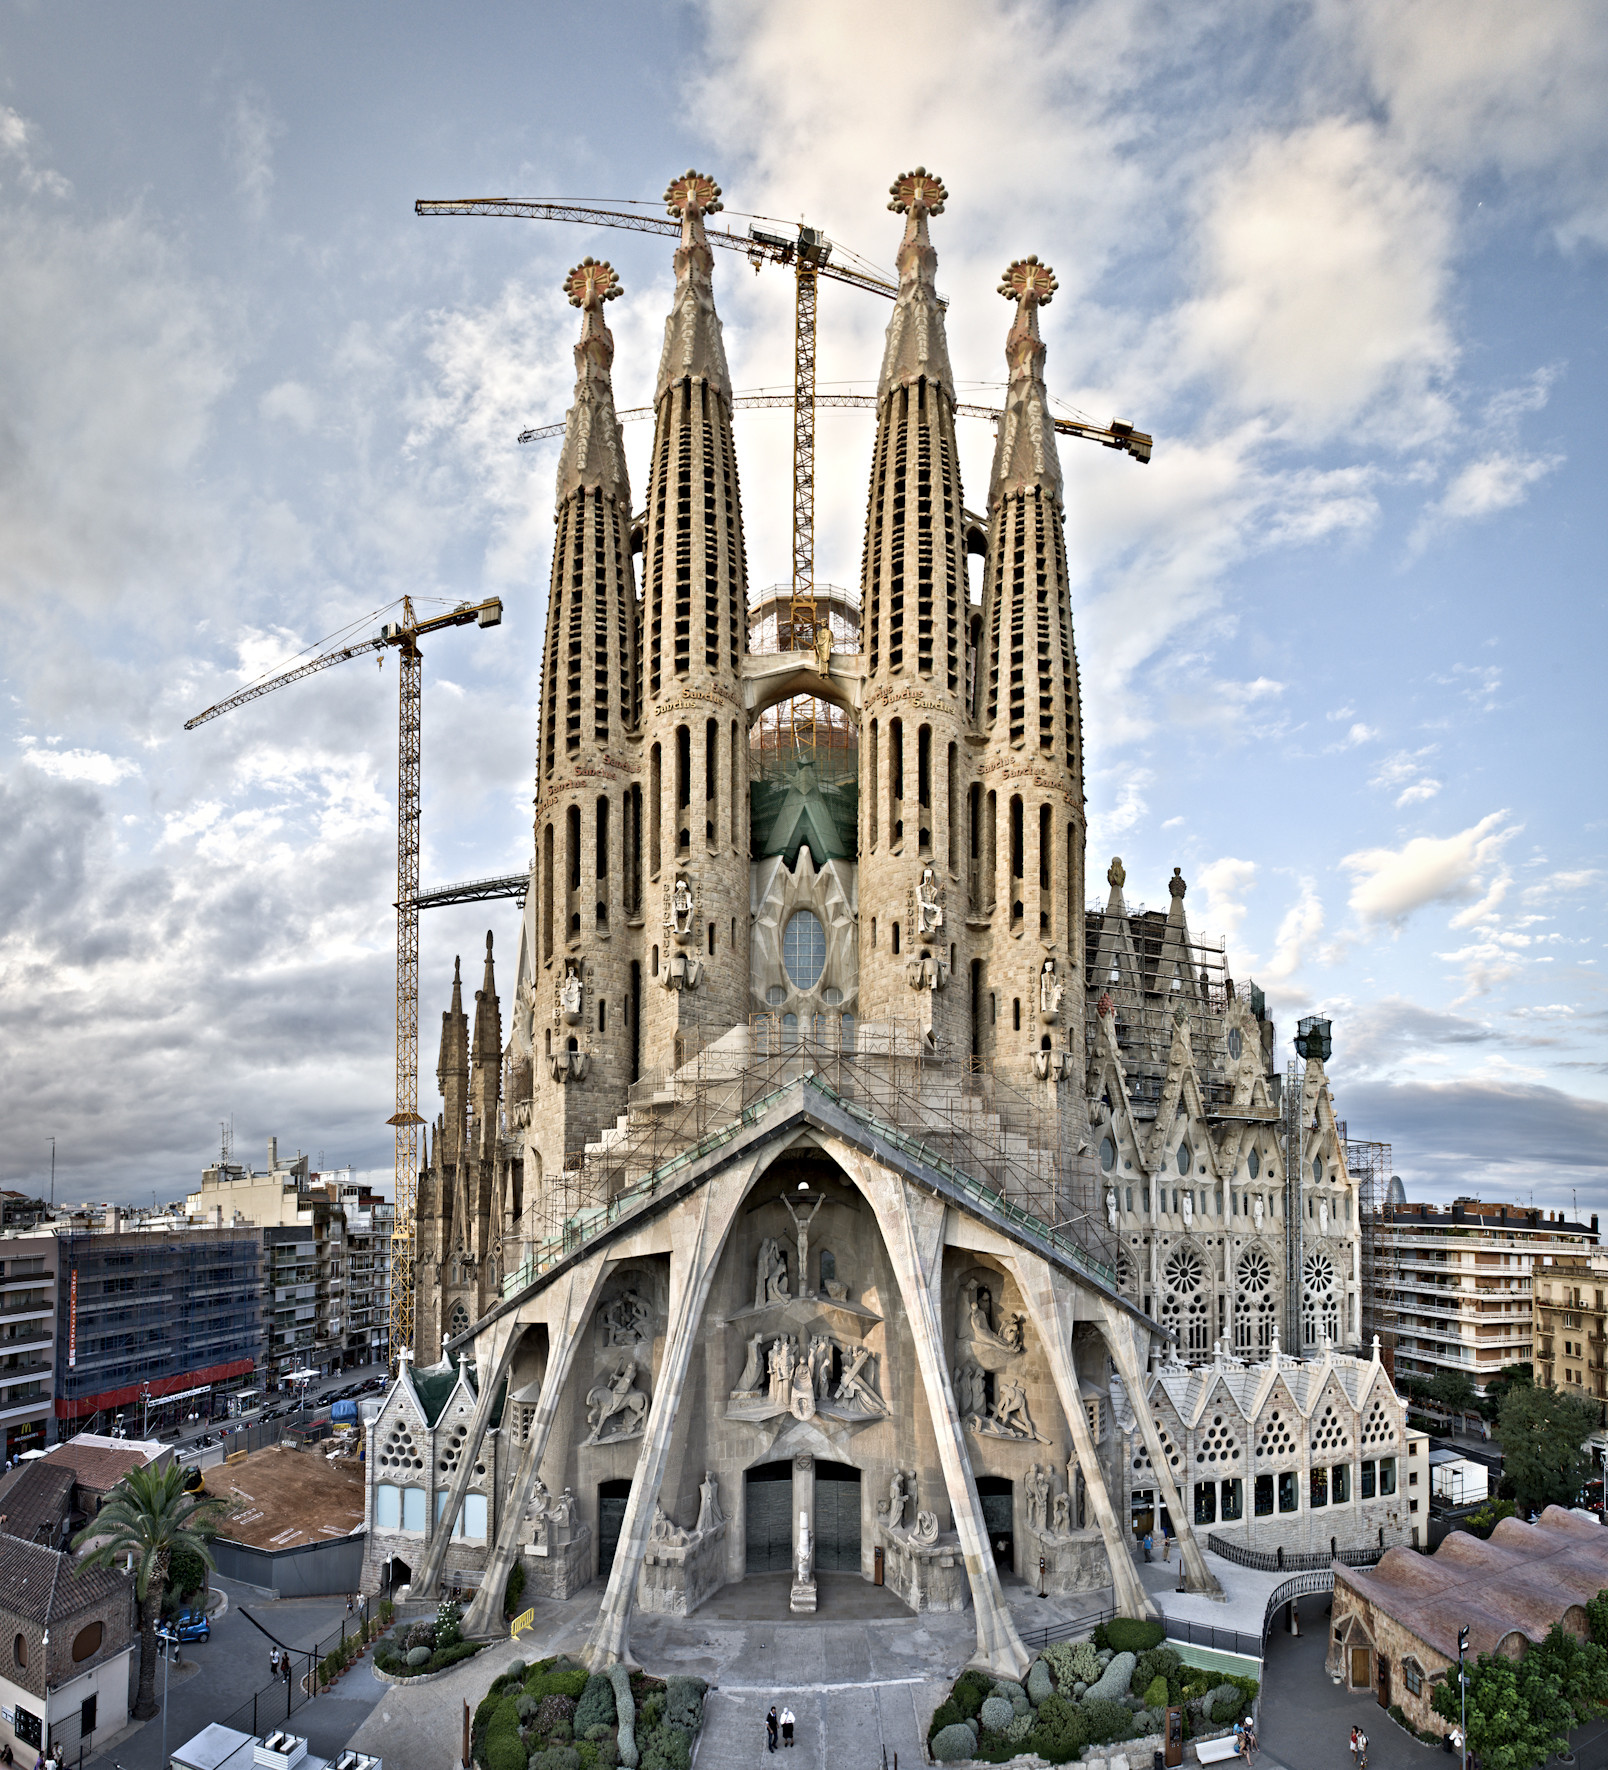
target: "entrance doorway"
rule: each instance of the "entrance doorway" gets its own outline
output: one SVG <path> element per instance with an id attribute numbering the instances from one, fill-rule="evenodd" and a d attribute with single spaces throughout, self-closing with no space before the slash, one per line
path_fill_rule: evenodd
<path id="1" fill-rule="evenodd" d="M 814 1507 L 815 1565 L 819 1572 L 861 1572 L 861 1471 L 853 1466 L 817 1461 L 815 1465 Z"/>
<path id="2" fill-rule="evenodd" d="M 745 1572 L 751 1574 L 786 1572 L 792 1568 L 792 1512 L 793 1468 L 790 1458 L 760 1465 L 745 1471 Z"/>
<path id="3" fill-rule="evenodd" d="M 612 1479 L 598 1483 L 598 1577 L 606 1580 L 612 1569 L 632 1484 L 629 1479 Z"/>
<path id="4" fill-rule="evenodd" d="M 1372 1683 L 1370 1672 L 1370 1652 L 1366 1646 L 1354 1646 L 1350 1649 L 1351 1665 L 1350 1683 L 1353 1690 L 1364 1690 L 1370 1687 Z"/>
<path id="5" fill-rule="evenodd" d="M 1388 1709 L 1391 1703 L 1389 1662 L 1381 1655 L 1376 1657 L 1377 1679 L 1377 1700 L 1380 1707 Z"/>
<path id="6" fill-rule="evenodd" d="M 977 1483 L 985 1527 L 996 1566 L 1003 1571 L 1014 1571 L 1014 1520 L 1013 1483 L 1007 1478 L 996 1476 L 979 1476 Z"/>

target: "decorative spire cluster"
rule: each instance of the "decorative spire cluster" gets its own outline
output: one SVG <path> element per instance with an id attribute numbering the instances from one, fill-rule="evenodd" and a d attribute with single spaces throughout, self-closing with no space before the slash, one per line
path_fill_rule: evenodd
<path id="1" fill-rule="evenodd" d="M 721 187 L 710 177 L 690 169 L 671 181 L 664 195 L 668 214 L 682 222 L 682 239 L 674 257 L 676 292 L 666 328 L 655 393 L 656 405 L 669 384 L 684 379 L 703 380 L 729 400 L 731 391 L 720 323 L 713 300 L 713 254 L 705 235 L 704 216 L 721 211 Z"/>
<path id="2" fill-rule="evenodd" d="M 878 393 L 879 401 L 893 386 L 908 386 L 923 378 L 945 389 L 952 403 L 955 396 L 940 303 L 936 291 L 937 254 L 929 238 L 928 217 L 943 213 L 948 193 L 941 179 L 920 167 L 899 176 L 890 187 L 889 209 L 906 217 L 905 233 L 896 257 L 900 288 L 888 329 Z"/>
<path id="3" fill-rule="evenodd" d="M 571 305 L 583 310 L 582 332 L 574 350 L 577 380 L 557 472 L 557 498 L 560 503 L 577 490 L 600 490 L 630 506 L 629 482 L 621 431 L 615 412 L 611 376 L 615 342 L 603 318 L 603 305 L 624 292 L 612 264 L 587 257 L 569 272 L 561 285 Z"/>
<path id="4" fill-rule="evenodd" d="M 1006 404 L 997 436 L 989 499 L 1039 487 L 1059 502 L 1062 495 L 1062 479 L 1043 373 L 1046 351 L 1039 332 L 1037 310 L 1049 304 L 1059 286 L 1052 270 L 1033 255 L 1013 261 L 1005 272 L 997 293 L 1016 303 L 1016 313 L 1005 344 L 1009 378 Z"/>

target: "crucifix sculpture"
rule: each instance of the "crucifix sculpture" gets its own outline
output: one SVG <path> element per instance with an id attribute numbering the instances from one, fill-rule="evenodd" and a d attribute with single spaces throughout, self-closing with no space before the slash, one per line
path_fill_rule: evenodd
<path id="1" fill-rule="evenodd" d="M 814 1296 L 814 1292 L 808 1285 L 808 1257 L 809 1228 L 822 1205 L 829 1201 L 825 1194 L 812 1194 L 805 1191 L 803 1201 L 811 1208 L 801 1217 L 795 1206 L 795 1197 L 784 1192 L 779 1196 L 795 1226 L 798 1258 L 797 1273 L 797 1293 L 799 1297 Z"/>

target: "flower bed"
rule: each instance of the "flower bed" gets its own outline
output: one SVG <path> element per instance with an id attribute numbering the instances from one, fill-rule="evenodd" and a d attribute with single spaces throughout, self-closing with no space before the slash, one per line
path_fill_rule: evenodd
<path id="1" fill-rule="evenodd" d="M 693 1748 L 702 1723 L 706 1682 L 696 1677 L 675 1676 L 662 1680 L 616 1667 L 606 1676 L 592 1675 L 569 1658 L 547 1659 L 529 1667 L 517 1660 L 492 1683 L 473 1719 L 471 1754 L 478 1770 L 678 1770 L 690 1770 Z"/>
<path id="2" fill-rule="evenodd" d="M 1031 1754 L 1053 1765 L 1077 1761 L 1093 1748 L 1160 1733 L 1168 1706 L 1182 1707 L 1186 1736 L 1193 1737 L 1226 1727 L 1247 1710 L 1260 1688 L 1254 1679 L 1224 1675 L 1185 1664 L 1176 1650 L 1165 1646 L 1162 1624 L 1117 1620 L 1079 1642 L 1052 1644 L 1034 1661 L 1022 1683 L 995 1679 L 975 1669 L 964 1672 L 933 1716 L 927 1737 L 935 1762 L 979 1761 L 1000 1763 Z"/>
<path id="3" fill-rule="evenodd" d="M 416 1622 L 400 1633 L 395 1642 L 384 1642 L 375 1648 L 373 1664 L 375 1670 L 390 1680 L 405 1681 L 438 1673 L 481 1651 L 482 1643 L 464 1640 L 461 1634 L 461 1613 L 457 1605 L 447 1602 L 439 1607 L 435 1621 Z"/>

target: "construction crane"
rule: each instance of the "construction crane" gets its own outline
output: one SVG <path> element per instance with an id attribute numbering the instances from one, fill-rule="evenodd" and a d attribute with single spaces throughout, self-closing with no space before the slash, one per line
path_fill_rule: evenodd
<path id="1" fill-rule="evenodd" d="M 747 236 L 706 227 L 709 244 L 742 252 L 757 272 L 767 263 L 791 265 L 795 273 L 795 353 L 793 394 L 751 395 L 733 401 L 740 408 L 792 405 L 794 414 L 793 565 L 790 617 L 793 650 L 813 650 L 817 620 L 814 590 L 814 514 L 815 412 L 818 406 L 875 408 L 870 396 L 816 395 L 817 284 L 822 276 L 894 300 L 898 285 L 832 258 L 833 244 L 822 231 L 800 222 L 793 239 L 750 226 Z M 499 216 L 560 221 L 680 237 L 680 221 L 647 214 L 564 202 L 488 199 L 416 200 L 415 212 L 422 216 Z M 1149 462 L 1153 438 L 1122 422 L 1103 427 L 1058 418 L 1055 428 L 1063 434 L 1085 437 Z M 562 433 L 563 425 L 523 433 L 520 442 Z M 957 407 L 963 415 L 999 417 L 991 407 Z M 651 408 L 619 413 L 621 419 L 652 416 Z"/>
<path id="2" fill-rule="evenodd" d="M 483 629 L 501 624 L 503 606 L 497 597 L 475 604 L 463 603 L 444 613 L 418 619 L 410 597 L 401 599 L 399 620 L 383 623 L 376 637 L 337 646 L 291 669 L 250 685 L 185 722 L 188 731 L 280 688 L 355 657 L 396 649 L 399 656 L 395 1111 L 388 1121 L 394 1131 L 394 1205 L 389 1358 L 394 1369 L 414 1344 L 414 1262 L 416 1243 L 416 1185 L 419 1157 L 418 1066 L 418 950 L 422 661 L 418 640 L 429 634 L 474 623 Z"/>

